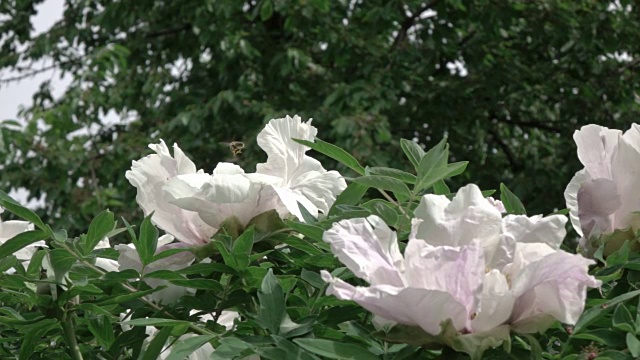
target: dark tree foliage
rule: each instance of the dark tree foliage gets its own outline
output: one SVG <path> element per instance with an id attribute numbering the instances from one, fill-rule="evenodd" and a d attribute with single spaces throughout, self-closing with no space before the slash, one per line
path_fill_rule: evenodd
<path id="1" fill-rule="evenodd" d="M 495 189 L 502 180 L 521 198 L 531 213 L 548 212 L 563 202 L 562 190 L 578 167 L 571 133 L 583 124 L 592 123 L 624 129 L 639 118 L 638 92 L 640 59 L 640 13 L 627 1 L 476 1 L 444 0 L 418 1 L 356 0 L 160 1 L 66 0 L 64 18 L 45 33 L 32 37 L 30 19 L 41 0 L 5 0 L 0 2 L 0 70 L 17 70 L 26 77 L 43 69 L 33 64 L 43 59 L 74 79 L 63 97 L 53 100 L 48 83 L 44 83 L 23 116 L 30 121 L 24 133 L 11 122 L 4 122 L 1 188 L 27 187 L 35 197 L 47 193 L 46 209 L 40 212 L 62 226 L 78 229 L 106 206 L 126 218 L 140 214 L 133 200 L 136 193 L 123 176 L 133 160 L 147 154 L 146 145 L 161 138 L 170 144 L 176 141 L 207 172 L 222 160 L 235 160 L 249 169 L 263 157 L 254 140 L 264 121 L 287 114 L 313 117 L 321 138 L 344 147 L 365 164 L 401 166 L 399 138 L 414 139 L 430 148 L 446 134 L 451 145 L 452 161 L 470 160 L 469 170 L 453 186 L 473 180 L 485 189 Z M 112 110 L 133 121 L 109 125 L 101 125 L 100 117 Z M 225 142 L 244 141 L 247 148 L 235 159 Z M 68 136 L 84 126 L 91 129 L 88 135 Z M 1 87 L 17 77 L 0 80 Z"/>

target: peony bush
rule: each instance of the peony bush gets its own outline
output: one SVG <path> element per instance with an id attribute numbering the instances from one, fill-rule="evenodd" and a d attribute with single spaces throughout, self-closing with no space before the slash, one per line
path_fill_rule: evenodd
<path id="1" fill-rule="evenodd" d="M 446 138 L 428 150 L 404 138 L 399 142 L 413 169 L 363 166 L 346 151 L 317 138 L 318 129 L 296 116 L 270 120 L 256 138 L 268 158 L 251 173 L 232 163 L 219 163 L 213 170 L 201 169 L 174 143 L 172 152 L 164 142 L 148 145 L 154 153 L 140 157 L 124 175 L 137 190 L 137 201 L 146 218 L 138 225 L 117 218 L 107 209 L 93 219 L 82 236 L 72 238 L 0 191 L 3 220 L 0 224 L 0 355 L 4 358 L 37 359 L 390 359 L 631 359 L 640 357 L 640 261 L 638 240 L 640 128 L 635 124 L 625 133 L 591 124 L 574 133 L 583 169 L 569 180 L 565 194 L 567 209 L 551 214 L 528 215 L 522 202 L 503 184 L 498 184 L 499 192 L 469 184 L 452 192 L 446 180 L 464 172 L 467 162 L 450 163 Z M 319 153 L 342 164 L 348 172 L 329 171 L 311 155 Z"/>

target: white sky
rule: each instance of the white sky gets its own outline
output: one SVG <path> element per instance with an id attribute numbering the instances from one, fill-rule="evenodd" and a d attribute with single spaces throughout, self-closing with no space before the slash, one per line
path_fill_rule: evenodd
<path id="1" fill-rule="evenodd" d="M 70 76 L 61 80 L 58 72 L 51 70 L 20 81 L 0 85 L 0 120 L 15 119 L 21 107 L 28 107 L 32 101 L 32 96 L 38 89 L 40 84 L 44 81 L 49 79 L 53 79 L 52 84 L 54 96 L 58 96 L 62 94 L 71 80 Z M 37 13 L 31 20 L 34 27 L 33 35 L 41 33 L 47 30 L 57 21 L 62 18 L 63 10 L 64 0 L 46 0 L 36 8 Z M 0 79 L 12 77 L 20 74 L 0 71 Z M 39 68 L 43 65 L 38 63 L 34 70 Z"/>
<path id="2" fill-rule="evenodd" d="M 16 119 L 19 111 L 21 107 L 28 107 L 32 102 L 32 96 L 38 89 L 40 84 L 45 80 L 52 79 L 53 96 L 60 96 L 71 81 L 70 76 L 60 80 L 59 74 L 52 70 L 18 81 L 0 85 L 0 121 L 8 119 Z M 57 20 L 62 19 L 64 0 L 46 0 L 36 8 L 37 13 L 31 20 L 34 27 L 33 36 L 48 30 Z M 28 193 L 27 189 L 19 189 L 16 191 L 11 191 L 10 195 L 20 202 L 31 208 L 42 206 L 44 198 L 37 201 L 26 202 L 26 198 Z M 0 79 L 12 77 L 20 74 L 5 71 L 0 73 Z M 40 68 L 43 64 L 38 64 L 34 69 Z M 10 189 L 2 189 L 6 191 Z"/>

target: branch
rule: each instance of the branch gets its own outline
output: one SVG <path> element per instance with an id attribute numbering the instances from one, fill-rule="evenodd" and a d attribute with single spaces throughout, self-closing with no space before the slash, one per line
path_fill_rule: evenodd
<path id="1" fill-rule="evenodd" d="M 147 39 L 169 35 L 175 34 L 192 28 L 192 24 L 188 23 L 181 26 L 175 28 L 171 28 L 149 33 L 144 36 Z"/>
<path id="2" fill-rule="evenodd" d="M 3 84 L 10 83 L 15 81 L 19 81 L 29 77 L 31 77 L 44 72 L 55 69 L 59 65 L 55 64 L 53 64 L 36 70 L 33 70 L 25 74 L 23 74 L 11 77 L 0 79 L 0 85 Z"/>
<path id="3" fill-rule="evenodd" d="M 501 149 L 505 155 L 510 166 L 514 171 L 518 170 L 520 167 L 515 160 L 515 156 L 507 144 L 503 142 L 500 136 L 495 129 L 489 127 L 488 130 L 489 134 L 493 137 L 494 140 Z"/>
<path id="4" fill-rule="evenodd" d="M 413 12 L 411 16 L 405 18 L 401 25 L 397 35 L 394 40 L 391 46 L 392 52 L 406 37 L 407 31 L 413 26 L 415 21 L 425 12 L 430 9 L 437 4 L 441 0 L 432 0 Z"/>
<path id="5" fill-rule="evenodd" d="M 501 123 L 521 126 L 522 127 L 534 128 L 547 131 L 562 133 L 562 129 L 553 126 L 538 122 L 527 122 L 515 120 L 508 120 L 496 118 L 497 121 Z"/>

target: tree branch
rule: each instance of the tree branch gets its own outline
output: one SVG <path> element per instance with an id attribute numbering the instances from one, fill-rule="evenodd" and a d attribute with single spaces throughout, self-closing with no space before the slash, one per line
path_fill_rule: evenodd
<path id="1" fill-rule="evenodd" d="M 505 124 L 515 125 L 523 127 L 534 128 L 547 131 L 562 133 L 562 129 L 546 124 L 539 122 L 528 122 L 516 120 L 510 120 L 495 118 L 499 122 Z"/>
<path id="2" fill-rule="evenodd" d="M 400 43 L 406 38 L 407 32 L 414 24 L 414 23 L 423 13 L 432 8 L 441 0 L 432 0 L 413 12 L 411 16 L 405 18 L 391 46 L 391 51 L 395 50 Z"/>
<path id="3" fill-rule="evenodd" d="M 44 72 L 57 68 L 57 64 L 52 64 L 36 70 L 33 70 L 27 73 L 18 75 L 11 77 L 0 79 L 0 85 L 22 80 L 26 78 L 31 77 Z"/>
<path id="4" fill-rule="evenodd" d="M 520 167 L 515 160 L 515 156 L 512 151 L 509 147 L 501 138 L 497 131 L 489 126 L 488 131 L 489 133 L 505 155 L 509 164 L 512 170 L 517 171 Z"/>

